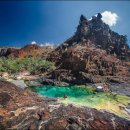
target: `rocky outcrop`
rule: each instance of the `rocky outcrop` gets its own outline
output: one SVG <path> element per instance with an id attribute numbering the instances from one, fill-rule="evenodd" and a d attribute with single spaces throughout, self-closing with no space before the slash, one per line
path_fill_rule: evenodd
<path id="1" fill-rule="evenodd" d="M 128 80 L 130 67 L 126 62 L 127 60 L 128 62 L 130 57 L 129 52 L 130 50 L 128 45 L 126 36 L 120 35 L 109 28 L 109 26 L 102 21 L 102 16 L 99 12 L 97 16 L 93 16 L 91 20 L 87 20 L 85 16 L 81 15 L 79 23 L 77 30 L 73 36 L 67 40 L 61 45 L 54 50 L 48 57 L 48 61 L 49 60 L 56 62 L 57 68 L 58 69 L 54 71 L 51 78 L 57 78 L 58 80 L 60 79 L 67 82 L 73 83 L 84 84 L 88 82 L 96 82 L 111 81 L 120 82 L 124 81 L 124 78 L 127 78 L 127 82 Z"/>
<path id="2" fill-rule="evenodd" d="M 99 12 L 97 15 L 97 17 L 93 16 L 91 20 L 87 20 L 85 16 L 81 15 L 80 19 L 79 24 L 75 33 L 72 37 L 68 39 L 60 46 L 55 50 L 59 52 L 56 53 L 58 55 L 57 53 L 61 53 L 61 50 L 65 50 L 69 47 L 73 46 L 76 44 L 80 43 L 84 43 L 88 46 L 89 46 L 106 50 L 107 54 L 111 54 L 122 60 L 126 60 L 129 61 L 130 59 L 130 51 L 129 47 L 127 43 L 127 36 L 120 35 L 117 33 L 111 30 L 109 26 L 102 21 L 102 16 Z M 53 57 L 56 55 L 50 55 Z"/>
<path id="3" fill-rule="evenodd" d="M 43 97 L 40 96 L 26 89 L 26 90 L 21 89 L 14 85 L 5 81 L 0 81 L 0 112 L 0 129 L 3 130 L 11 129 L 26 130 L 79 130 L 88 130 L 86 129 L 93 130 L 126 130 L 130 128 L 130 121 L 126 119 L 117 116 L 108 112 L 104 111 L 97 111 L 96 109 L 84 107 L 82 108 L 78 108 L 71 105 L 65 106 L 64 105 L 57 102 L 56 99 L 51 99 Z"/>
<path id="4" fill-rule="evenodd" d="M 120 59 L 125 60 L 130 60 L 130 51 L 129 47 L 127 43 L 127 36 L 120 35 L 117 33 L 111 30 L 108 25 L 103 22 L 101 18 L 102 18 L 102 16 L 99 12 L 97 15 L 97 17 L 93 16 L 91 20 L 88 20 L 84 17 L 86 16 L 81 15 L 79 24 L 77 28 L 77 30 L 73 37 L 72 37 L 64 42 L 69 44 L 67 45 L 70 46 L 79 42 L 86 41 L 86 45 L 87 44 L 91 46 L 95 46 L 97 48 L 105 49 L 108 54 L 112 54 L 116 56 Z"/>
<path id="5" fill-rule="evenodd" d="M 111 55 L 108 55 L 105 50 L 100 49 L 96 49 L 92 47 L 89 47 L 83 46 L 83 43 L 79 44 L 76 45 L 67 49 L 64 53 L 62 53 L 61 57 L 58 61 L 57 63 L 58 65 L 57 70 L 54 71 L 52 75 L 52 78 L 55 78 L 59 80 L 71 83 L 81 84 L 99 82 L 106 81 L 110 81 L 110 77 L 118 77 L 120 80 L 121 82 L 121 77 L 126 78 L 124 77 L 129 77 L 129 69 L 122 61 Z"/>
<path id="6" fill-rule="evenodd" d="M 3 47 L 1 48 L 0 49 L 0 57 L 5 56 L 6 57 L 15 51 L 20 50 L 18 48 L 8 47 Z"/>

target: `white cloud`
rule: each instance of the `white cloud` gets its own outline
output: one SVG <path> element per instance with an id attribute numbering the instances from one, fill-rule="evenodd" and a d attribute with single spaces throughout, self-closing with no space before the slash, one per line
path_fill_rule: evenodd
<path id="1" fill-rule="evenodd" d="M 116 25 L 117 21 L 119 16 L 115 13 L 113 13 L 110 11 L 104 11 L 104 12 L 100 14 L 102 14 L 102 18 L 103 22 L 109 25 L 109 26 L 113 26 Z"/>
<path id="2" fill-rule="evenodd" d="M 36 41 L 32 41 L 31 43 L 32 45 L 37 44 Z"/>
<path id="3" fill-rule="evenodd" d="M 41 47 L 45 46 L 43 45 L 45 44 L 40 44 Z"/>
<path id="4" fill-rule="evenodd" d="M 54 44 L 52 43 L 47 42 L 39 45 L 42 47 L 44 46 L 48 46 L 52 48 L 54 47 Z"/>
<path id="5" fill-rule="evenodd" d="M 48 42 L 44 43 L 38 43 L 35 41 L 31 41 L 33 42 L 29 43 L 33 45 L 36 44 L 42 47 L 47 46 L 52 48 L 53 49 L 56 45 L 56 44 Z M 57 46 L 58 46 L 58 45 L 57 44 Z"/>

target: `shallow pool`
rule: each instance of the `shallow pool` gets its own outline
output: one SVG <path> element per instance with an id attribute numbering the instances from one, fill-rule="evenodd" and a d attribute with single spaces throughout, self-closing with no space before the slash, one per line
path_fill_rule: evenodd
<path id="1" fill-rule="evenodd" d="M 73 86 L 63 86 L 65 87 L 61 86 L 63 87 L 59 86 L 40 86 L 36 87 L 33 87 L 32 90 L 40 94 L 45 96 L 58 98 L 59 97 L 64 97 L 66 95 L 68 97 L 80 98 L 78 97 L 82 98 L 81 97 L 83 98 L 85 96 L 86 98 L 86 96 L 94 94 L 93 88 L 92 87 L 90 88 L 81 87 Z"/>
<path id="2" fill-rule="evenodd" d="M 126 96 L 118 95 L 113 95 L 109 93 L 102 93 L 96 92 L 94 87 L 90 86 L 54 86 L 37 86 L 37 87 L 30 88 L 37 93 L 42 95 L 45 96 L 51 97 L 58 98 L 58 101 L 63 103 L 67 105 L 70 104 L 71 104 L 75 105 L 79 107 L 86 106 L 94 108 L 101 110 L 101 109 L 106 110 L 110 112 L 114 113 L 122 117 L 125 117 L 130 118 L 130 115 L 124 110 L 119 108 L 123 107 L 127 107 L 125 106 L 129 104 L 127 103 L 130 103 L 130 97 Z M 65 98 L 66 97 L 68 98 Z"/>

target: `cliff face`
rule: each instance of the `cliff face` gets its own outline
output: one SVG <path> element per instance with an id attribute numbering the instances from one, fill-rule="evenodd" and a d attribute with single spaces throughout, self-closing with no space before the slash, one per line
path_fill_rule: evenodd
<path id="1" fill-rule="evenodd" d="M 93 130 L 126 130 L 130 128 L 130 121 L 126 119 L 117 116 L 111 113 L 104 111 L 99 111 L 95 109 L 86 107 L 80 108 L 75 107 L 71 105 L 65 106 L 62 104 L 58 103 L 55 99 L 51 99 L 43 97 L 40 96 L 28 90 L 24 90 L 10 83 L 4 81 L 0 81 L 0 130 L 14 129 L 23 130 L 88 130 L 86 129 Z"/>

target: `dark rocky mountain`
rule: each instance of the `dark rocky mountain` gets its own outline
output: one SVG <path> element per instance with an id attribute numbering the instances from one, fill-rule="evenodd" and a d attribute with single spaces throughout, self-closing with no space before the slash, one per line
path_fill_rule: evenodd
<path id="1" fill-rule="evenodd" d="M 121 59 L 122 60 L 130 60 L 130 51 L 129 47 L 127 43 L 127 37 L 119 34 L 111 30 L 109 26 L 102 21 L 102 16 L 99 12 L 96 18 L 96 16 L 93 16 L 91 20 L 87 20 L 85 16 L 81 15 L 78 27 L 77 26 L 77 30 L 73 36 L 65 41 L 57 50 L 60 50 L 62 47 L 62 50 L 79 43 L 80 42 L 86 43 L 86 45 L 92 46 L 96 48 L 100 48 L 104 50 L 106 50 L 107 53 L 110 54 L 117 56 L 117 58 Z"/>
<path id="2" fill-rule="evenodd" d="M 109 26 L 102 21 L 102 16 L 99 12 L 97 15 L 97 17 L 93 15 L 92 20 L 89 20 L 89 21 L 84 17 L 86 16 L 81 15 L 78 27 L 76 33 L 72 37 L 65 41 L 65 43 L 69 43 L 67 45 L 68 46 L 70 46 L 80 42 L 86 42 L 86 44 L 99 48 L 106 50 L 106 51 L 108 54 L 112 54 L 118 57 L 119 59 L 124 60 L 130 60 L 130 52 L 129 47 L 127 43 L 127 36 L 120 35 L 117 33 L 111 30 Z M 65 45 L 67 44 L 63 45 L 63 46 L 67 46 Z"/>
<path id="3" fill-rule="evenodd" d="M 99 111 L 93 108 L 84 107 L 80 108 L 74 107 L 76 106 L 70 105 L 64 106 L 64 105 L 57 102 L 56 99 L 42 97 L 34 93 L 27 89 L 22 89 L 8 82 L 0 80 L 0 130 L 9 130 L 7 129 L 18 130 L 129 130 L 130 126 L 130 122 L 128 119 L 122 118 L 111 113 L 104 111 Z"/>
<path id="4" fill-rule="evenodd" d="M 89 82 L 94 82 L 111 81 L 116 79 L 118 81 L 122 81 L 122 78 L 129 77 L 130 73 L 129 72 L 130 69 L 128 65 L 126 65 L 126 61 L 129 61 L 130 56 L 129 55 L 129 47 L 127 43 L 127 39 L 126 36 L 120 35 L 117 33 L 112 31 L 107 24 L 106 24 L 102 21 L 102 17 L 100 13 L 98 13 L 97 17 L 93 15 L 92 20 L 88 20 L 82 15 L 81 15 L 78 27 L 76 33 L 72 37 L 67 40 L 61 45 L 58 47 L 49 55 L 48 60 L 55 61 L 57 65 L 57 70 L 53 71 L 52 78 L 56 78 L 67 82 L 74 83 L 83 84 Z"/>

